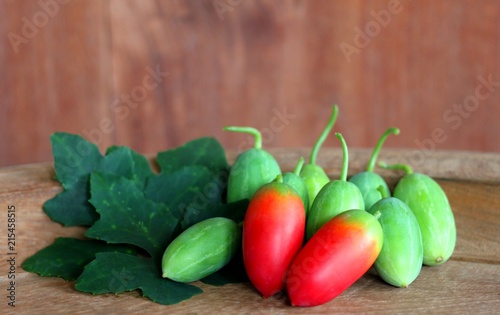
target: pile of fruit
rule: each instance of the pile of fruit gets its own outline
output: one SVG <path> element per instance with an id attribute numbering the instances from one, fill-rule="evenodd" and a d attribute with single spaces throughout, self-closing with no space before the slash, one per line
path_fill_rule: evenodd
<path id="1" fill-rule="evenodd" d="M 343 161 L 339 180 L 331 180 L 316 161 L 319 149 L 333 128 L 338 114 L 338 107 L 334 105 L 327 125 L 312 149 L 308 164 L 301 158 L 293 172 L 282 173 L 280 166 L 273 156 L 263 149 L 260 131 L 250 127 L 225 127 L 227 131 L 249 133 L 256 139 L 254 147 L 241 153 L 230 167 L 225 161 L 224 152 L 213 139 L 198 139 L 178 148 L 158 154 L 159 174 L 153 174 L 143 157 L 124 147 L 112 147 L 104 157 L 94 151 L 91 161 L 76 163 L 79 176 L 64 169 L 63 156 L 87 142 L 77 136 L 62 134 L 53 135 L 56 176 L 66 190 L 44 204 L 44 210 L 52 219 L 65 225 L 89 225 L 86 235 L 90 240 L 61 239 L 26 260 L 22 268 L 46 276 L 57 276 L 76 281 L 76 290 L 93 293 L 120 292 L 139 289 L 152 300 L 164 304 L 176 303 L 201 292 L 193 283 L 198 280 L 217 285 L 248 280 L 264 298 L 285 291 L 293 306 L 313 306 L 323 304 L 335 298 L 360 278 L 373 266 L 384 281 L 396 287 L 407 287 L 417 278 L 423 265 L 438 265 L 448 261 L 455 247 L 456 231 L 453 213 L 443 190 L 430 176 L 413 172 L 408 165 L 379 163 L 382 168 L 401 170 L 407 172 L 396 185 L 392 195 L 384 179 L 374 172 L 377 157 L 386 138 L 400 130 L 391 127 L 380 137 L 365 171 L 348 178 L 348 149 L 342 134 L 335 133 L 342 146 Z M 87 256 L 76 266 L 74 261 L 61 257 L 61 252 L 75 246 L 87 248 Z M 245 277 L 234 280 L 230 274 L 239 263 Z M 55 258 L 60 262 L 58 270 L 47 266 Z M 71 214 L 71 208 L 77 208 L 78 214 Z M 172 289 L 177 290 L 179 296 L 172 296 Z M 112 262 L 117 273 L 109 269 Z M 141 273 L 134 274 L 131 270 L 139 269 Z M 70 267 L 74 271 L 68 276 L 67 271 Z"/>

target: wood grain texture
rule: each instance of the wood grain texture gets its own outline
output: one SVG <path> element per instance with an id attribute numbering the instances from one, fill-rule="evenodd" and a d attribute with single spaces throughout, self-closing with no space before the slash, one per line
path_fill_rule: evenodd
<path id="1" fill-rule="evenodd" d="M 0 1 L 0 30 L 2 37 L 0 56 L 1 71 L 0 80 L 0 106 L 2 110 L 0 117 L 0 165 L 22 164 L 50 159 L 50 134 L 58 130 L 81 134 L 93 129 L 109 113 L 108 102 L 112 91 L 110 50 L 109 11 L 105 2 L 97 1 L 72 1 L 62 4 L 48 12 L 54 12 L 51 17 L 41 6 L 39 1 L 4 1 Z M 11 44 L 7 34 L 14 34 L 26 40 L 17 45 Z M 114 139 L 107 135 L 100 140 L 102 146 L 108 146 Z"/>
<path id="2" fill-rule="evenodd" d="M 23 260 L 49 244 L 58 236 L 84 237 L 82 228 L 65 228 L 49 220 L 42 210 L 43 203 L 62 189 L 55 180 L 52 166 L 47 163 L 0 168 L 0 206 L 15 204 L 17 213 L 17 257 L 18 261 L 17 278 L 17 305 L 15 310 L 6 307 L 6 303 L 0 304 L 2 314 L 30 313 L 73 314 L 117 313 L 124 314 L 143 312 L 150 314 L 211 314 L 215 313 L 242 314 L 306 314 L 357 313 L 389 314 L 414 313 L 456 313 L 493 314 L 500 306 L 499 286 L 500 252 L 500 156 L 494 154 L 436 151 L 427 158 L 425 165 L 415 166 L 415 171 L 431 174 L 439 181 L 449 198 L 457 223 L 457 243 L 455 251 L 450 261 L 438 267 L 424 267 L 416 281 L 406 289 L 395 288 L 382 282 L 373 270 L 369 272 L 336 299 L 322 306 L 311 308 L 292 308 L 284 295 L 264 299 L 247 283 L 214 287 L 198 283 L 205 293 L 176 305 L 162 306 L 141 297 L 138 292 L 94 296 L 75 291 L 73 283 L 54 278 L 45 278 L 23 271 L 20 265 Z M 325 166 L 330 177 L 338 177 L 341 154 L 339 150 L 326 148 L 320 156 L 317 162 Z M 285 171 L 291 170 L 304 149 L 272 149 L 273 153 Z M 350 173 L 361 172 L 369 156 L 369 150 L 352 149 Z M 390 163 L 410 157 L 412 153 L 399 150 L 385 150 L 381 157 Z M 1 259 L 0 264 L 0 287 L 7 287 L 7 260 Z M 400 174 L 382 172 L 393 184 Z M 239 151 L 231 150 L 227 152 L 229 162 L 234 160 Z M 2 215 L 0 223 L 4 232 L 6 215 Z M 2 231 L 0 242 L 5 243 L 5 235 Z M 485 165 L 492 168 L 484 173 Z"/>
<path id="3" fill-rule="evenodd" d="M 363 1 L 273 1 L 269 0 L 241 1 L 114 0 L 106 1 L 72 0 L 60 5 L 59 11 L 15 52 L 8 38 L 9 33 L 22 34 L 23 18 L 32 19 L 42 9 L 36 1 L 1 0 L 0 5 L 0 63 L 2 67 L 0 74 L 0 166 L 29 163 L 50 160 L 49 134 L 57 130 L 83 134 L 104 148 L 111 143 L 131 146 L 142 153 L 155 152 L 203 135 L 216 136 L 226 147 L 237 148 L 250 145 L 248 139 L 240 135 L 221 132 L 224 125 L 251 125 L 263 130 L 265 147 L 310 147 L 325 124 L 333 102 L 340 105 L 340 115 L 335 129 L 342 132 L 351 147 L 371 147 L 388 126 L 399 126 L 403 133 L 387 142 L 388 147 L 428 150 L 465 150 L 500 152 L 498 140 L 500 112 L 500 27 L 500 5 L 495 1 L 450 0 L 438 1 L 377 0 Z M 352 45 L 354 53 L 344 54 L 340 45 Z M 336 139 L 328 138 L 325 146 L 337 146 Z"/>

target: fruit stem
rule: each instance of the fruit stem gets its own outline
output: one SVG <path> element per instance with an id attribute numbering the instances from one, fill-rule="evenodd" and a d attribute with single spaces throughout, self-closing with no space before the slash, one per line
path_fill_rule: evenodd
<path id="1" fill-rule="evenodd" d="M 316 164 L 316 161 L 319 150 L 333 127 L 336 121 L 338 114 L 338 107 L 337 105 L 333 105 L 332 113 L 328 122 L 325 128 L 317 140 L 312 149 L 309 160 L 309 164 Z"/>
<path id="2" fill-rule="evenodd" d="M 300 176 L 300 173 L 305 162 L 304 158 L 302 157 L 301 156 L 293 172 L 295 175 Z"/>
<path id="3" fill-rule="evenodd" d="M 373 212 L 373 216 L 375 217 L 375 219 L 379 220 L 379 219 L 381 216 L 382 215 L 380 211 L 379 210 L 374 213 Z"/>
<path id="4" fill-rule="evenodd" d="M 407 175 L 414 173 L 413 172 L 412 168 L 409 165 L 405 164 L 396 164 L 388 165 L 387 163 L 383 162 L 378 162 L 379 166 L 385 169 L 396 170 L 400 170 L 404 171 Z"/>
<path id="5" fill-rule="evenodd" d="M 341 181 L 346 181 L 347 179 L 348 165 L 349 156 L 348 158 L 348 150 L 346 142 L 344 138 L 341 133 L 335 133 L 336 136 L 341 142 L 343 154 L 343 160 L 340 178 Z"/>
<path id="6" fill-rule="evenodd" d="M 262 136 L 260 132 L 256 129 L 252 127 L 245 127 L 231 126 L 227 126 L 222 129 L 225 131 L 229 131 L 236 132 L 247 133 L 253 136 L 254 138 L 254 148 L 257 149 L 261 149 L 262 147 Z"/>
<path id="7" fill-rule="evenodd" d="M 280 174 L 278 174 L 275 179 L 275 182 L 282 183 L 283 183 L 283 176 Z"/>
<path id="8" fill-rule="evenodd" d="M 392 128 L 387 129 L 382 135 L 378 141 L 372 153 L 371 159 L 370 159 L 366 169 L 367 172 L 372 172 L 375 166 L 376 161 L 378 157 L 380 151 L 387 137 L 391 134 L 393 134 L 398 135 L 401 131 L 397 128 L 392 127 Z"/>
<path id="9" fill-rule="evenodd" d="M 377 189 L 380 193 L 383 199 L 387 198 L 390 196 L 386 193 L 388 192 L 385 190 L 383 185 L 379 185 L 377 188 Z"/>

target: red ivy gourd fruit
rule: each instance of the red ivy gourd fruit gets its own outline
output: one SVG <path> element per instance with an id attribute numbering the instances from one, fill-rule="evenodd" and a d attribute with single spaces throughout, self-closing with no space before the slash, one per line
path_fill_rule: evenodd
<path id="1" fill-rule="evenodd" d="M 380 253 L 383 242 L 383 230 L 377 218 L 364 210 L 355 209 L 342 212 L 331 219 L 317 231 L 296 256 L 291 265 L 286 280 L 288 293 L 292 306 L 314 306 L 323 304 L 333 299 L 344 291 L 363 275 L 372 265 Z"/>
<path id="2" fill-rule="evenodd" d="M 286 273 L 292 260 L 300 249 L 303 243 L 305 227 L 305 212 L 302 200 L 294 188 L 282 182 L 282 176 L 278 175 L 276 180 L 263 186 L 256 192 L 251 200 L 244 218 L 242 238 L 243 238 L 243 257 L 245 269 L 250 281 L 259 292 L 266 298 L 275 294 L 284 289 Z"/>

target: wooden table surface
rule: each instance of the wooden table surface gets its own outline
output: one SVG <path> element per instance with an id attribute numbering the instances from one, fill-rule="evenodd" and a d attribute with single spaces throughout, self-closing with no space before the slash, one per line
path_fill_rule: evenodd
<path id="1" fill-rule="evenodd" d="M 216 287 L 200 284 L 204 293 L 175 305 L 165 306 L 154 303 L 135 292 L 94 296 L 76 291 L 73 283 L 57 278 L 46 278 L 24 271 L 20 265 L 25 259 L 52 242 L 58 236 L 83 237 L 83 228 L 65 228 L 49 220 L 42 210 L 42 204 L 62 189 L 55 180 L 51 163 L 15 166 L 0 169 L 1 244 L 0 277 L 0 313 L 6 314 L 104 314 L 144 312 L 148 314 L 227 314 L 286 314 L 378 313 L 384 314 L 419 313 L 474 314 L 498 313 L 500 309 L 500 154 L 447 151 L 426 152 L 388 149 L 381 153 L 380 159 L 390 163 L 411 162 L 415 171 L 429 174 L 441 184 L 448 196 L 455 215 L 457 227 L 457 245 L 451 260 L 440 266 L 423 268 L 418 278 L 407 288 L 403 289 L 390 286 L 381 281 L 373 270 L 369 272 L 342 294 L 327 304 L 311 308 L 295 308 L 290 306 L 286 298 L 278 296 L 264 299 L 247 283 Z M 9 204 L 16 206 L 16 307 L 9 307 L 7 297 L 9 284 L 8 273 L 10 267 L 7 254 L 7 213 Z M 332 178 L 338 176 L 342 154 L 338 149 L 323 148 L 317 160 Z M 291 170 L 300 156 L 308 156 L 308 149 L 275 149 L 271 150 L 285 170 Z M 350 154 L 350 174 L 361 171 L 371 152 L 363 149 L 351 149 Z M 392 186 L 401 174 L 396 172 L 380 171 Z M 228 160 L 233 162 L 236 152 L 228 152 Z"/>

